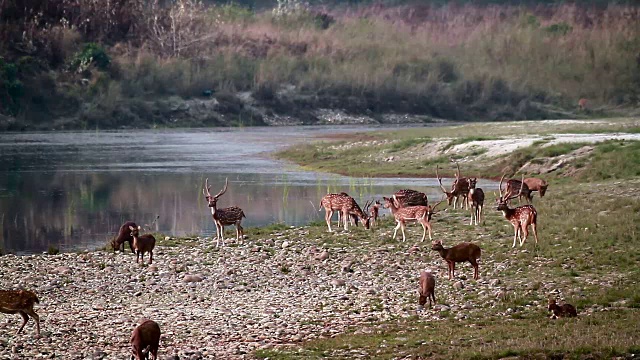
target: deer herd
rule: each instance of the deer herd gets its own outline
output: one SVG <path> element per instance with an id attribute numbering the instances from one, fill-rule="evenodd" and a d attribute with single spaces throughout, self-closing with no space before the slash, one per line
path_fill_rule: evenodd
<path id="1" fill-rule="evenodd" d="M 338 215 L 338 223 L 347 231 L 350 224 L 357 226 L 361 222 L 366 230 L 379 225 L 379 210 L 381 206 L 389 210 L 396 224 L 392 238 L 396 239 L 398 228 L 402 233 L 402 242 L 406 241 L 406 223 L 417 222 L 423 227 L 422 242 L 428 233 L 432 245 L 431 250 L 437 252 L 447 262 L 449 280 L 454 279 L 455 263 L 468 262 L 474 267 L 474 280 L 479 278 L 478 260 L 481 255 L 481 248 L 474 243 L 464 242 L 446 249 L 441 241 L 433 241 L 432 218 L 438 213 L 435 209 L 446 201 L 449 206 L 470 211 L 470 226 L 483 224 L 484 191 L 477 186 L 477 178 L 462 177 L 457 162 L 455 178 L 448 191 L 443 184 L 436 165 L 436 177 L 443 194 L 443 199 L 430 206 L 426 193 L 402 188 L 389 197 L 382 197 L 383 203 L 377 200 L 368 200 L 362 210 L 353 197 L 344 192 L 327 194 L 320 201 L 319 210 L 325 209 L 325 219 L 329 232 L 333 232 L 332 218 L 335 211 Z M 530 225 L 537 245 L 537 211 L 532 204 L 533 192 L 538 192 L 541 198 L 545 195 L 548 185 L 546 181 L 536 178 L 507 179 L 502 175 L 499 185 L 500 196 L 496 200 L 496 208 L 514 227 L 514 239 L 512 247 L 516 247 L 517 239 L 522 247 L 528 237 Z M 242 219 L 246 217 L 244 211 L 236 206 L 218 208 L 218 199 L 227 192 L 228 178 L 223 188 L 213 197 L 210 192 L 211 187 L 206 178 L 203 193 L 216 227 L 216 247 L 225 245 L 224 226 L 235 225 L 237 241 L 244 238 Z M 35 319 L 38 335 L 40 331 L 39 318 L 32 306 L 40 301 L 34 292 L 23 290 L 0 290 L 0 313 L 19 314 L 24 318 L 18 333 L 22 331 L 30 316 Z M 153 260 L 153 251 L 156 241 L 152 234 L 139 235 L 141 227 L 130 221 L 122 225 L 118 234 L 111 243 L 113 250 L 123 249 L 127 241 L 132 252 L 136 254 L 136 262 L 143 258 L 145 253 L 149 253 L 149 265 Z M 152 359 L 156 358 L 160 333 L 158 323 L 148 320 L 134 330 L 131 339 L 133 357 L 139 359 L 143 357 L 143 351 L 150 353 Z M 419 283 L 419 305 L 435 303 L 435 277 L 429 272 L 421 271 Z M 554 313 L 553 317 L 564 316 L 576 316 L 575 308 L 568 304 L 559 306 L 550 298 L 548 309 Z M 527 204 L 511 208 L 508 203 L 515 198 L 527 200 Z"/>

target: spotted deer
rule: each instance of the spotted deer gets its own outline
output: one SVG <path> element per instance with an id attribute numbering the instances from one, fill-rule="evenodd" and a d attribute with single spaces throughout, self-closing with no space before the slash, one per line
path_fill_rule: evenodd
<path id="1" fill-rule="evenodd" d="M 213 220 L 216 226 L 216 247 L 219 247 L 219 242 L 221 239 L 224 247 L 224 227 L 228 225 L 235 225 L 236 229 L 236 240 L 238 240 L 242 237 L 244 237 L 243 230 L 241 223 L 242 219 L 246 217 L 242 209 L 236 206 L 219 209 L 217 207 L 217 202 L 220 196 L 221 196 L 227 191 L 228 183 L 228 177 L 225 181 L 225 186 L 219 193 L 214 196 L 210 195 L 210 190 L 211 186 L 208 185 L 208 179 L 207 177 L 203 191 L 208 204 L 209 209 L 210 207 Z"/>
<path id="2" fill-rule="evenodd" d="M 406 222 L 417 222 L 421 224 L 423 228 L 423 235 L 421 241 L 425 240 L 427 229 L 429 234 L 429 239 L 432 240 L 432 228 L 430 222 L 432 216 L 435 212 L 435 208 L 445 200 L 442 200 L 434 205 L 432 206 L 411 206 L 402 208 L 398 208 L 395 204 L 393 198 L 382 197 L 385 203 L 383 208 L 389 208 L 397 224 L 394 230 L 393 239 L 395 240 L 397 234 L 397 230 L 401 229 L 403 240 L 403 242 L 406 241 L 405 231 Z"/>
<path id="3" fill-rule="evenodd" d="M 497 204 L 497 210 L 502 211 L 503 215 L 514 227 L 514 239 L 512 248 L 516 246 L 516 240 L 520 237 L 520 246 L 522 246 L 528 237 L 528 228 L 530 224 L 534 234 L 536 246 L 538 242 L 537 223 L 537 210 L 531 205 L 524 205 L 513 208 L 509 208 L 508 203 L 509 200 L 514 198 L 520 196 L 525 186 L 524 181 L 521 181 L 520 193 L 513 195 L 508 192 L 502 193 L 502 185 L 505 175 L 503 175 L 500 181 L 499 188 L 501 197 L 496 200 Z"/>
<path id="4" fill-rule="evenodd" d="M 484 201 L 485 197 L 484 193 L 482 189 L 476 187 L 477 183 L 477 178 L 469 178 L 469 188 L 468 201 L 470 204 L 470 210 L 471 214 L 470 225 L 473 225 L 475 217 L 475 225 L 482 222 L 481 218 L 482 216 Z"/>
<path id="5" fill-rule="evenodd" d="M 33 306 L 40 301 L 39 300 L 36 294 L 27 290 L 0 290 L 0 313 L 11 314 L 19 314 L 23 317 L 23 322 L 16 334 L 19 334 L 23 329 L 29 320 L 29 316 L 36 321 L 36 331 L 37 335 L 40 335 L 40 322 L 39 317 L 35 312 Z"/>
<path id="6" fill-rule="evenodd" d="M 348 226 L 349 220 L 353 215 L 360 219 L 364 225 L 365 229 L 369 229 L 369 218 L 362 210 L 355 200 L 350 196 L 344 192 L 342 193 L 331 193 L 324 196 L 320 201 L 320 205 L 319 212 L 324 208 L 325 210 L 325 220 L 327 224 L 329 232 L 332 232 L 331 221 L 334 211 L 338 211 L 340 216 L 340 221 L 342 221 L 344 225 L 344 230 L 348 230 Z"/>
<path id="7" fill-rule="evenodd" d="M 456 209 L 457 200 L 461 198 L 461 202 L 460 209 L 464 206 L 467 211 L 469 209 L 468 194 L 470 187 L 469 178 L 461 177 L 459 165 L 456 161 L 456 166 L 457 170 L 455 174 L 455 179 L 451 187 L 451 191 L 458 194 L 453 200 L 453 208 Z"/>
<path id="8" fill-rule="evenodd" d="M 415 190 L 409 189 L 403 189 L 395 192 L 392 196 L 394 201 L 394 205 L 399 208 L 411 206 L 415 206 L 419 205 L 426 206 L 428 205 L 428 200 L 426 194 Z"/>
<path id="9" fill-rule="evenodd" d="M 452 185 L 451 191 L 446 190 L 442 183 L 442 179 L 438 173 L 438 165 L 436 168 L 436 176 L 438 180 L 440 187 L 442 191 L 446 196 L 448 205 L 451 205 L 453 203 L 455 209 L 458 197 L 464 196 L 466 198 L 469 191 L 469 186 L 467 178 L 461 178 L 464 180 L 457 178 Z M 467 202 L 465 200 L 463 203 Z"/>

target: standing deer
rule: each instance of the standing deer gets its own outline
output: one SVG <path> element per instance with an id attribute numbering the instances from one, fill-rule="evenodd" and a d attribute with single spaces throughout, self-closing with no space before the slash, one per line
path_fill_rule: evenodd
<path id="1" fill-rule="evenodd" d="M 0 313 L 11 314 L 15 314 L 17 313 L 21 315 L 23 319 L 23 323 L 16 334 L 19 334 L 23 329 L 31 316 L 36 322 L 36 329 L 37 335 L 40 335 L 40 324 L 39 317 L 35 312 L 33 308 L 35 304 L 40 302 L 36 294 L 27 290 L 0 290 Z"/>
<path id="2" fill-rule="evenodd" d="M 370 208 L 368 212 L 370 221 L 370 226 L 372 227 L 377 224 L 379 215 L 379 209 L 382 204 L 377 200 L 375 200 L 375 201 Z"/>
<path id="3" fill-rule="evenodd" d="M 470 187 L 469 178 L 461 177 L 460 172 L 459 165 L 456 161 L 456 166 L 457 170 L 455 174 L 455 179 L 451 187 L 451 191 L 458 194 L 453 200 L 453 208 L 456 209 L 456 204 L 458 199 L 461 198 L 462 203 L 460 209 L 464 206 L 467 211 L 469 209 L 468 194 Z"/>
<path id="4" fill-rule="evenodd" d="M 149 264 L 152 264 L 153 258 L 153 250 L 155 246 L 156 240 L 154 236 L 150 234 L 139 235 L 139 231 L 141 230 L 141 226 L 135 227 L 131 226 L 129 227 L 133 241 L 133 247 L 135 251 L 136 255 L 136 263 L 140 260 L 144 263 L 143 257 L 145 252 L 149 252 Z"/>
<path id="5" fill-rule="evenodd" d="M 520 202 L 523 196 L 527 201 L 531 205 L 533 196 L 531 191 L 526 183 L 523 178 L 522 180 L 513 179 L 509 179 L 507 182 L 505 192 L 506 197 L 513 198 L 518 197 L 518 201 Z M 512 196 L 517 193 L 519 195 Z"/>
<path id="6" fill-rule="evenodd" d="M 477 178 L 469 178 L 469 188 L 468 201 L 470 204 L 470 210 L 471 214 L 470 225 L 473 225 L 474 219 L 475 217 L 475 225 L 482 221 L 481 218 L 483 210 L 483 206 L 485 197 L 484 193 L 482 189 L 476 187 L 477 182 Z"/>
<path id="7" fill-rule="evenodd" d="M 405 233 L 406 222 L 417 222 L 421 224 L 423 228 L 423 235 L 421 241 L 424 241 L 428 228 L 429 238 L 431 241 L 432 237 L 432 228 L 430 222 L 435 209 L 438 205 L 444 201 L 444 199 L 432 206 L 412 206 L 401 208 L 397 208 L 392 198 L 383 197 L 384 202 L 385 200 L 384 208 L 389 208 L 397 224 L 394 230 L 393 239 L 395 240 L 397 234 L 397 230 L 400 228 L 402 232 L 403 242 L 406 240 Z"/>
<path id="8" fill-rule="evenodd" d="M 339 221 L 344 222 L 344 230 L 348 230 L 349 219 L 355 216 L 363 222 L 365 229 L 369 229 L 369 218 L 362 210 L 354 199 L 350 196 L 343 192 L 341 193 L 331 193 L 326 195 L 321 199 L 319 211 L 323 208 L 325 209 L 325 220 L 327 224 L 329 232 L 332 232 L 331 225 L 331 221 L 334 211 L 339 211 Z"/>
<path id="9" fill-rule="evenodd" d="M 242 218 L 246 218 L 243 210 L 236 206 L 219 209 L 217 209 L 217 204 L 218 198 L 224 194 L 227 190 L 228 184 L 228 177 L 225 181 L 225 186 L 219 193 L 214 196 L 211 196 L 210 191 L 211 186 L 208 185 L 208 178 L 207 178 L 203 192 L 210 208 L 213 220 L 216 226 L 216 234 L 217 236 L 216 247 L 218 247 L 221 238 L 224 247 L 224 226 L 229 225 L 235 225 L 236 229 L 237 240 L 244 236 L 241 224 Z"/>
<path id="10" fill-rule="evenodd" d="M 118 235 L 112 240 L 111 244 L 114 252 L 122 247 L 122 251 L 124 254 L 124 243 L 128 241 L 132 253 L 134 253 L 133 243 L 133 239 L 131 235 L 130 227 L 138 227 L 135 222 L 131 221 L 127 221 L 120 227 Z"/>
<path id="11" fill-rule="evenodd" d="M 588 100 L 585 98 L 580 98 L 578 102 L 578 106 L 579 110 L 583 111 L 587 110 L 588 106 Z"/>
<path id="12" fill-rule="evenodd" d="M 548 183 L 544 180 L 539 178 L 525 178 L 523 181 L 529 190 L 531 192 L 536 191 L 539 193 L 540 197 L 544 197 L 545 194 L 548 187 Z"/>
<path id="13" fill-rule="evenodd" d="M 149 353 L 151 360 L 156 360 L 161 336 L 161 331 L 159 326 L 155 321 L 149 320 L 145 320 L 133 330 L 130 341 L 132 347 L 131 349 L 132 355 L 130 359 L 141 360 L 146 359 Z"/>
<path id="14" fill-rule="evenodd" d="M 453 203 L 455 209 L 458 197 L 463 196 L 466 198 L 469 191 L 469 186 L 467 178 L 462 178 L 463 180 L 456 179 L 456 180 L 452 185 L 452 191 L 447 191 L 444 187 L 441 180 L 442 180 L 438 173 L 438 165 L 436 168 L 436 176 L 438 180 L 440 187 L 442 191 L 446 196 L 448 205 L 451 205 Z"/>
<path id="15" fill-rule="evenodd" d="M 394 205 L 399 208 L 410 206 L 415 206 L 419 205 L 426 206 L 428 205 L 428 200 L 426 194 L 415 190 L 409 189 L 403 189 L 395 192 L 392 197 L 394 201 Z"/>
<path id="16" fill-rule="evenodd" d="M 479 267 L 477 261 L 481 256 L 481 249 L 476 245 L 472 243 L 464 242 L 450 248 L 444 248 L 441 241 L 439 240 L 432 243 L 432 250 L 437 251 L 440 255 L 448 264 L 448 270 L 449 280 L 452 280 L 455 276 L 455 263 L 466 262 L 470 262 L 474 269 L 474 279 L 478 279 L 479 273 Z"/>
<path id="17" fill-rule="evenodd" d="M 503 175 L 501 179 L 499 187 L 500 193 L 500 197 L 497 201 L 497 210 L 502 211 L 503 215 L 514 227 L 514 238 L 513 247 L 515 247 L 517 238 L 520 238 L 520 246 L 522 246 L 528 237 L 528 226 L 531 225 L 534 234 L 536 246 L 538 242 L 537 223 L 537 210 L 531 205 L 524 205 L 513 208 L 508 208 L 508 201 L 513 198 L 520 196 L 525 185 L 524 181 L 521 181 L 521 186 L 520 193 L 513 195 L 507 192 L 503 194 L 502 189 L 502 185 L 505 175 Z"/>

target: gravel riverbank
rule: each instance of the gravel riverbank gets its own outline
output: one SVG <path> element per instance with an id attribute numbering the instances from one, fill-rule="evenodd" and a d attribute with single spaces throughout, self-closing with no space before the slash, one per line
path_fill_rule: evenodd
<path id="1" fill-rule="evenodd" d="M 417 316 L 424 320 L 457 319 L 472 316 L 495 303 L 506 291 L 493 276 L 503 270 L 506 264 L 495 264 L 484 254 L 480 267 L 481 279 L 477 282 L 468 280 L 473 272 L 468 264 L 459 265 L 457 274 L 461 279 L 451 282 L 446 279 L 446 266 L 436 253 L 428 251 L 429 243 L 387 243 L 377 240 L 390 238 L 390 228 L 367 235 L 361 230 L 319 235 L 318 229 L 303 227 L 284 230 L 219 249 L 210 238 L 166 239 L 156 248 L 153 266 L 137 266 L 128 248 L 125 254 L 99 251 L 53 255 L 0 256 L 0 288 L 7 289 L 22 287 L 35 291 L 41 300 L 36 309 L 42 320 L 42 335 L 37 339 L 32 319 L 21 335 L 14 335 L 22 320 L 18 315 L 0 315 L 0 359 L 52 358 L 63 359 L 128 359 L 130 333 L 141 318 L 156 320 L 162 328 L 160 359 L 253 358 L 255 350 L 283 346 L 320 337 L 329 337 L 366 323 Z M 418 273 L 422 269 L 431 269 L 437 276 L 437 306 L 432 310 L 422 310 L 417 304 Z M 464 293 L 474 293 L 474 303 L 464 302 Z"/>

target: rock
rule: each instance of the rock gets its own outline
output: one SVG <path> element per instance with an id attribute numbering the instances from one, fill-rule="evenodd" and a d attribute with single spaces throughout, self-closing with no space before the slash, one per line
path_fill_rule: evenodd
<path id="1" fill-rule="evenodd" d="M 284 241 L 281 246 L 283 250 L 284 249 L 285 249 L 289 247 L 290 245 L 291 244 L 287 241 Z"/>
<path id="2" fill-rule="evenodd" d="M 462 281 L 458 281 L 454 283 L 453 286 L 455 289 L 460 290 L 464 288 L 464 283 Z"/>
<path id="3" fill-rule="evenodd" d="M 494 279 L 490 281 L 490 285 L 493 287 L 497 286 L 497 285 L 501 284 L 501 281 L 498 279 Z"/>
<path id="4" fill-rule="evenodd" d="M 183 279 L 184 282 L 190 283 L 199 282 L 203 281 L 203 277 L 199 275 L 185 275 Z"/>
<path id="5" fill-rule="evenodd" d="M 325 250 L 320 254 L 315 257 L 316 260 L 323 261 L 327 259 L 328 259 L 329 255 L 328 251 Z"/>
<path id="6" fill-rule="evenodd" d="M 331 281 L 331 285 L 335 287 L 339 287 L 347 285 L 346 284 L 345 280 L 339 279 L 334 279 Z"/>

